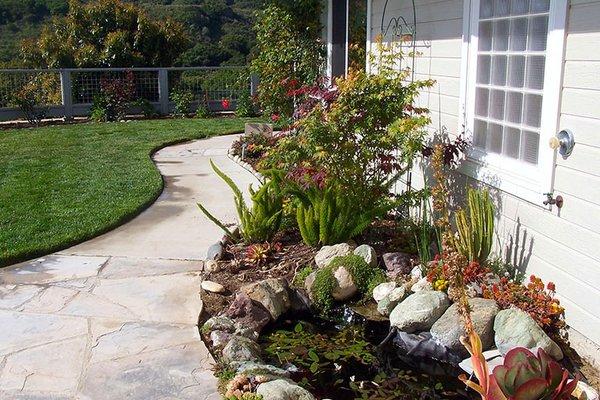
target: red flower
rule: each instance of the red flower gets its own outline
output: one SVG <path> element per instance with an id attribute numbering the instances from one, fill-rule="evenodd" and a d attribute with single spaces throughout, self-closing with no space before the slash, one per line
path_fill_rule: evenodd
<path id="1" fill-rule="evenodd" d="M 228 99 L 223 99 L 221 103 L 221 104 L 223 108 L 223 109 L 228 110 L 230 106 L 230 100 Z"/>
<path id="2" fill-rule="evenodd" d="M 271 116 L 271 120 L 274 122 L 276 122 L 280 120 L 280 115 L 278 114 L 274 114 Z"/>
<path id="3" fill-rule="evenodd" d="M 547 285 L 547 289 L 553 292 L 556 290 L 556 287 L 554 283 L 552 282 L 548 282 Z"/>

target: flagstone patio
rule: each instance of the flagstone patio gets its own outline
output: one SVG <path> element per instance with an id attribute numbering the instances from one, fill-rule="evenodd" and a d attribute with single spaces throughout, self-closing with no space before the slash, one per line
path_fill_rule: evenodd
<path id="1" fill-rule="evenodd" d="M 235 216 L 229 188 L 210 170 L 209 159 L 213 160 L 243 188 L 255 178 L 227 157 L 226 153 L 235 136 L 213 138 L 170 147 L 157 152 L 154 159 L 165 180 L 165 189 L 158 201 L 132 221 L 102 236 L 61 252 L 0 270 L 0 399 L 217 399 L 216 382 L 211 370 L 212 358 L 200 339 L 197 323 L 202 304 L 199 294 L 204 258 L 207 249 L 222 233 L 200 213 L 195 204 L 200 201 L 220 218 L 233 221 Z"/>

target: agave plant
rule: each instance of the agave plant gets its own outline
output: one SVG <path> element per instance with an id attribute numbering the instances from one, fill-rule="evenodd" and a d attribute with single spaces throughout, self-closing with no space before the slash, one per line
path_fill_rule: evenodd
<path id="1" fill-rule="evenodd" d="M 541 349 L 538 350 L 537 356 L 527 349 L 523 348 L 514 348 L 506 354 L 503 365 L 495 367 L 490 376 L 487 363 L 482 353 L 481 341 L 477 334 L 473 332 L 469 336 L 469 342 L 463 339 L 462 342 L 470 353 L 475 375 L 478 380 L 479 384 L 469 380 L 464 375 L 460 377 L 467 385 L 478 392 L 483 400 L 569 400 L 578 383 L 578 378 L 568 382 L 569 373 Z"/>

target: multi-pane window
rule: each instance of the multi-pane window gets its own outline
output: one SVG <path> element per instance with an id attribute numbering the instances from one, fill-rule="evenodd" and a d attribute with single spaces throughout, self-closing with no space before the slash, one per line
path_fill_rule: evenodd
<path id="1" fill-rule="evenodd" d="M 479 17 L 477 22 L 478 40 L 473 134 L 474 146 L 488 153 L 494 153 L 534 165 L 538 165 L 543 93 L 547 43 L 550 0 L 480 0 Z"/>

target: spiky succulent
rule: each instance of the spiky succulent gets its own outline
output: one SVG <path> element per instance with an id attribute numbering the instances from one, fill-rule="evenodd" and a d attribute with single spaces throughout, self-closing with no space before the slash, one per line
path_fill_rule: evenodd
<path id="1" fill-rule="evenodd" d="M 568 381 L 569 376 L 568 371 L 563 368 L 540 348 L 537 355 L 524 348 L 515 348 L 507 353 L 503 364 L 494 368 L 493 373 L 494 378 L 505 397 L 495 397 L 490 400 L 568 400 L 576 387 L 578 380 Z"/>

